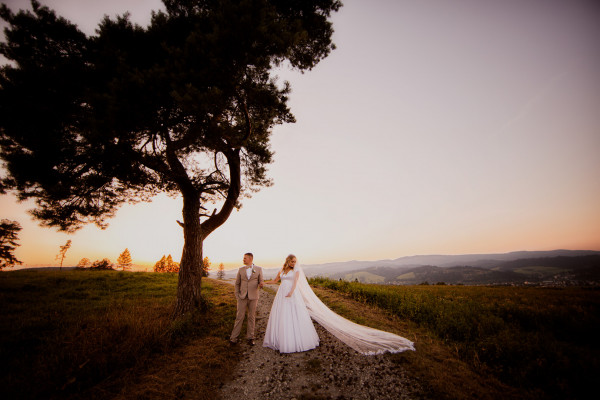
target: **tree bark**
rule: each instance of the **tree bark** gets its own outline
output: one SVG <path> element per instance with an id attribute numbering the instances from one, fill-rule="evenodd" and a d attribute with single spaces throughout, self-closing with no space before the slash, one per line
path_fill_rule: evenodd
<path id="1" fill-rule="evenodd" d="M 202 234 L 199 216 L 200 205 L 198 196 L 187 195 L 183 195 L 183 216 L 184 244 L 181 258 L 177 291 L 177 298 L 173 316 L 180 316 L 195 309 L 204 309 L 204 304 L 201 294 L 202 260 L 203 258 L 203 242 L 204 238 Z"/>

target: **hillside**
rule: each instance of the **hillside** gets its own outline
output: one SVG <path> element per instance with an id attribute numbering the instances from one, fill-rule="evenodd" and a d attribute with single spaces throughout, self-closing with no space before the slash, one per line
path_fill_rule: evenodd
<path id="1" fill-rule="evenodd" d="M 349 273 L 340 273 L 328 275 L 331 279 L 356 280 L 365 283 L 405 284 L 434 283 L 459 284 L 538 284 L 563 286 L 568 285 L 596 285 L 600 283 L 600 255 L 587 255 L 585 256 L 573 256 L 541 257 L 513 260 L 509 261 L 479 260 L 470 265 L 445 266 L 427 265 L 415 267 L 376 267 L 353 271 Z"/>

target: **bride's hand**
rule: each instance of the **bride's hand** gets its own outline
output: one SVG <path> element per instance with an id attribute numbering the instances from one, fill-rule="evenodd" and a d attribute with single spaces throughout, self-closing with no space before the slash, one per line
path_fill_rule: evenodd
<path id="1" fill-rule="evenodd" d="M 289 294 L 285 296 L 287 297 L 291 297 L 292 296 L 292 292 L 288 293 Z"/>

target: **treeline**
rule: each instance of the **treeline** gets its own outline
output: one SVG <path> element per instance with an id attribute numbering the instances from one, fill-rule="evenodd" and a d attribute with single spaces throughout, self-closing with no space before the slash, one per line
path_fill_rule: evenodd
<path id="1" fill-rule="evenodd" d="M 166 272 L 173 273 L 178 273 L 180 268 L 179 263 L 173 261 L 172 257 L 170 254 L 167 256 L 163 255 L 161 259 L 154 264 L 153 271 L 162 273 Z"/>
<path id="2" fill-rule="evenodd" d="M 153 268 L 153 272 L 165 273 L 163 272 L 174 273 L 179 273 L 179 263 L 173 261 L 172 257 L 170 254 L 167 256 L 163 255 L 161 259 L 157 262 L 155 264 Z M 212 263 L 208 257 L 204 257 L 203 262 L 202 269 L 202 277 L 207 277 L 211 268 Z"/>
<path id="3" fill-rule="evenodd" d="M 110 259 L 106 258 L 92 262 L 87 258 L 82 258 L 77 264 L 76 268 L 80 269 L 103 270 L 114 270 L 120 268 L 122 271 L 131 270 L 133 264 L 132 261 L 131 255 L 127 247 L 119 256 L 117 259 L 117 263 L 113 264 Z M 70 244 L 70 241 L 67 243 Z"/>
<path id="4" fill-rule="evenodd" d="M 110 259 L 105 258 L 91 262 L 89 258 L 83 258 L 77 263 L 76 269 L 103 270 L 120 270 L 124 271 L 131 270 L 133 265 L 131 255 L 127 248 L 118 256 L 116 264 L 112 263 Z M 171 254 L 161 256 L 160 260 L 155 263 L 153 267 L 153 272 L 160 273 L 178 273 L 180 268 L 179 263 L 174 261 Z M 208 277 L 212 264 L 208 257 L 204 257 L 202 268 L 202 277 Z M 224 275 L 224 264 L 220 263 L 217 275 L 217 279 L 223 279 Z M 63 259 L 66 252 L 70 245 L 70 241 L 68 241 L 65 249 L 61 254 Z M 61 249 L 66 246 L 61 246 Z"/>

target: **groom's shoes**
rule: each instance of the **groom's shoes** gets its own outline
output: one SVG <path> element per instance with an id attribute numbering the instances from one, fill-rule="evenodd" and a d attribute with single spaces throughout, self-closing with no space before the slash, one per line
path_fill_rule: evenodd
<path id="1" fill-rule="evenodd" d="M 248 339 L 248 343 L 250 346 L 254 346 L 255 344 L 255 343 L 254 339 Z"/>

